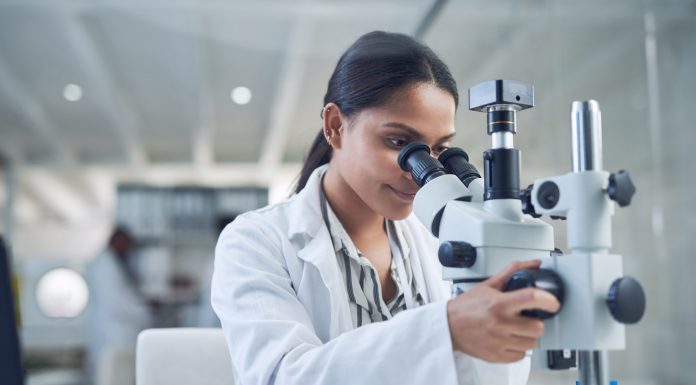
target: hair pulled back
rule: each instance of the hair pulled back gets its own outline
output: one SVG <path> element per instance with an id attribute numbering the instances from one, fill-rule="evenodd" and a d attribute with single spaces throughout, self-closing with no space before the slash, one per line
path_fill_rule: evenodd
<path id="1" fill-rule="evenodd" d="M 431 83 L 453 95 L 456 107 L 459 101 L 456 83 L 446 65 L 429 47 L 409 35 L 379 31 L 375 31 L 363 35 L 349 47 L 339 60 L 329 81 L 327 91 L 324 98 L 324 105 L 333 102 L 339 107 L 343 115 L 350 119 L 364 109 L 384 106 L 399 91 L 419 83 Z M 313 142 L 307 155 L 295 189 L 296 193 L 303 189 L 313 171 L 318 167 L 329 162 L 332 155 L 332 148 L 326 141 L 321 129 Z"/>

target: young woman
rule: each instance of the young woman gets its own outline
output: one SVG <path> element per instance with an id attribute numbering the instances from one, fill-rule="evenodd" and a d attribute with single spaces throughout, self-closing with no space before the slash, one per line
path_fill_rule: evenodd
<path id="1" fill-rule="evenodd" d="M 535 308 L 555 312 L 559 305 L 552 295 L 532 288 L 503 294 L 500 287 L 514 270 L 538 267 L 539 262 L 517 263 L 464 294 L 450 300 L 449 287 L 441 278 L 436 254 L 437 240 L 411 215 L 413 198 L 418 189 L 409 174 L 400 169 L 396 160 L 402 146 L 419 139 L 430 146 L 435 157 L 447 147 L 455 134 L 454 122 L 458 99 L 457 87 L 447 67 L 428 47 L 405 35 L 373 31 L 359 38 L 342 56 L 329 82 L 321 113 L 322 129 L 312 145 L 294 195 L 285 202 L 242 215 L 224 229 L 217 246 L 211 301 L 222 323 L 239 382 L 248 385 L 285 384 L 526 384 L 530 364 L 524 352 L 533 348 L 543 332 L 543 322 L 518 315 L 522 309 Z"/>

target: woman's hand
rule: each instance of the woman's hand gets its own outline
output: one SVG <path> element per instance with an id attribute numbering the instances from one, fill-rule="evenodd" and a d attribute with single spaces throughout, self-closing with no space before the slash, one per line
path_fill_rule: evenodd
<path id="1" fill-rule="evenodd" d="M 521 311 L 527 309 L 539 309 L 554 313 L 559 310 L 560 304 L 553 295 L 543 290 L 530 288 L 507 292 L 501 292 L 503 285 L 512 274 L 519 270 L 539 267 L 541 261 L 514 262 L 501 272 L 448 302 L 447 308 L 450 333 L 454 350 L 460 351 L 486 361 L 506 363 L 518 361 L 525 357 L 525 351 L 536 347 L 537 339 L 543 335 L 544 325 L 541 320 L 520 315 Z"/>

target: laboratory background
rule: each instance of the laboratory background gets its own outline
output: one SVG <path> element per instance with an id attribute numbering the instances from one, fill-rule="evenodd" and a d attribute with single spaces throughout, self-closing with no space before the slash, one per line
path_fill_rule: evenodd
<path id="1" fill-rule="evenodd" d="M 575 100 L 596 99 L 602 112 L 604 169 L 629 170 L 638 191 L 629 207 L 617 209 L 613 221 L 613 251 L 624 256 L 624 272 L 641 281 L 647 297 L 647 310 L 641 323 L 627 327 L 626 350 L 609 353 L 610 375 L 622 385 L 696 385 L 696 175 L 696 0 L 543 0 L 359 1 L 337 0 L 0 0 L 0 232 L 9 252 L 23 361 L 28 384 L 63 385 L 118 382 L 119 365 L 134 366 L 134 355 L 92 356 L 95 347 L 114 353 L 108 335 L 132 338 L 138 327 L 215 327 L 219 324 L 208 304 L 214 247 L 221 228 L 239 214 L 287 198 L 310 144 L 321 126 L 320 111 L 329 76 L 342 52 L 359 36 L 374 29 L 417 35 L 446 61 L 458 84 L 461 99 L 454 144 L 465 149 L 480 170 L 483 151 L 490 147 L 484 114 L 468 111 L 467 88 L 489 79 L 517 79 L 535 86 L 535 107 L 519 113 L 515 146 L 522 151 L 521 174 L 522 188 L 540 178 L 571 171 L 570 105 Z M 575 384 L 578 371 L 532 372 L 529 385 Z M 123 313 L 94 325 L 90 314 L 107 302 Z M 557 246 L 566 247 L 565 223 L 553 221 Z"/>

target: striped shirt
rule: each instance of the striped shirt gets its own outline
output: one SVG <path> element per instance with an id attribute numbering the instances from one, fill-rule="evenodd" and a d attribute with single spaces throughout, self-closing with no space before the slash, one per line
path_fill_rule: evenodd
<path id="1" fill-rule="evenodd" d="M 391 276 L 396 284 L 397 292 L 392 298 L 385 302 L 381 295 L 382 291 L 377 272 L 369 260 L 355 246 L 331 208 L 324 195 L 323 188 L 320 187 L 320 193 L 321 207 L 323 218 L 331 235 L 338 264 L 346 285 L 353 324 L 356 328 L 364 325 L 389 319 L 398 313 L 407 309 L 406 293 L 401 289 L 406 285 L 410 285 L 413 306 L 419 306 L 425 303 L 413 276 L 409 256 L 402 246 L 403 242 L 403 237 L 398 223 L 390 220 L 386 220 L 386 228 L 389 238 L 397 242 L 389 242 L 400 249 L 396 252 L 392 249 Z M 397 264 L 397 256 L 403 257 L 403 272 L 405 276 L 401 276 Z"/>

